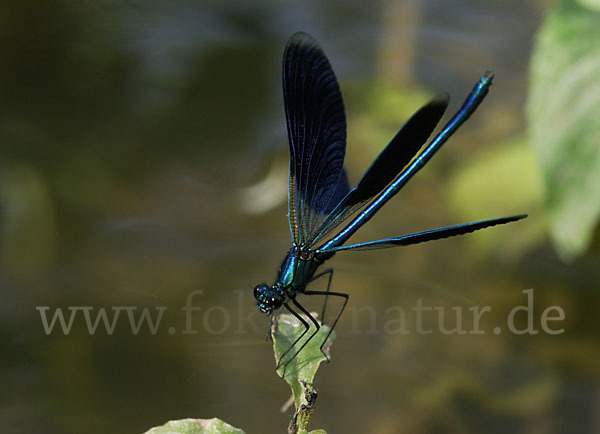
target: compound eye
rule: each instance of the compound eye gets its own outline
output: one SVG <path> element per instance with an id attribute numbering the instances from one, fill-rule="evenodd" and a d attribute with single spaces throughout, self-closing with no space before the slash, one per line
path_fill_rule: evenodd
<path id="1" fill-rule="evenodd" d="M 257 298 L 262 295 L 263 293 L 269 289 L 267 285 L 265 283 L 257 285 L 254 289 L 254 297 Z"/>

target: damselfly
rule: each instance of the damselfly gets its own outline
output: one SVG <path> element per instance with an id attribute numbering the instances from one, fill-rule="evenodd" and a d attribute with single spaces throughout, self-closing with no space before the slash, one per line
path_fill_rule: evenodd
<path id="1" fill-rule="evenodd" d="M 336 325 L 348 301 L 348 293 L 330 291 L 333 269 L 315 273 L 321 265 L 339 251 L 366 250 L 410 245 L 468 233 L 484 228 L 523 219 L 527 215 L 517 215 L 443 227 L 400 236 L 355 244 L 344 244 L 362 226 L 420 170 L 449 137 L 469 118 L 487 94 L 494 74 L 486 72 L 477 83 L 459 110 L 425 148 L 419 153 L 440 120 L 449 102 L 449 97 L 446 93 L 438 95 L 420 109 L 408 120 L 374 161 L 354 188 L 350 189 L 344 168 L 346 141 L 346 119 L 340 89 L 329 61 L 316 41 L 308 34 L 300 32 L 292 35 L 287 44 L 283 57 L 283 89 L 290 155 L 288 202 L 288 215 L 292 244 L 280 267 L 275 283 L 270 286 L 264 283 L 256 286 L 253 292 L 259 308 L 263 313 L 271 314 L 283 306 L 304 325 L 305 330 L 281 356 L 278 363 L 287 366 L 316 334 L 320 327 L 315 317 L 304 308 L 297 299 L 298 294 L 321 296 L 325 298 L 322 314 L 324 319 L 327 296 L 343 299 L 327 337 Z M 323 276 L 328 276 L 327 290 L 307 290 L 308 283 Z M 311 322 L 315 329 L 297 349 L 293 350 L 311 329 Z M 354 215 L 353 219 L 331 237 L 332 232 Z"/>

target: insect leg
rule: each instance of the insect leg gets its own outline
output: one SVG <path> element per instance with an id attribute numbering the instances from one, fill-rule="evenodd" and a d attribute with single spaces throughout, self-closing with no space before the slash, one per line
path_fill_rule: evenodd
<path id="1" fill-rule="evenodd" d="M 314 281 L 319 278 L 325 275 L 328 275 L 328 279 L 327 288 L 325 292 L 329 293 L 333 275 L 333 268 L 329 268 L 319 273 L 312 277 L 312 278 L 309 283 Z M 325 314 L 328 298 L 328 294 L 326 294 L 321 315 L 321 322 L 325 324 Z"/>
<path id="2" fill-rule="evenodd" d="M 285 357 L 293 348 L 304 336 L 308 331 L 310 327 L 307 321 L 304 320 L 301 315 L 294 311 L 287 303 L 283 303 L 286 309 L 304 325 L 305 329 L 299 337 L 295 339 L 288 349 L 283 352 L 280 357 L 276 366 L 276 371 L 278 370 L 282 362 Z M 292 357 L 284 364 L 284 369 L 282 375 L 282 379 L 285 375 L 285 372 L 288 364 L 295 357 L 298 352 Z M 295 306 L 299 306 L 295 300 L 291 299 Z M 301 307 L 300 305 L 301 311 L 306 311 Z"/>
<path id="3" fill-rule="evenodd" d="M 297 308 L 308 317 L 315 326 L 315 330 L 307 339 L 302 345 L 294 354 L 284 365 L 284 376 L 285 374 L 285 370 L 287 366 L 304 348 L 313 338 L 317 334 L 320 329 L 320 325 L 312 315 L 301 305 L 294 299 L 292 299 L 292 302 L 296 308 Z M 308 330 L 307 328 L 303 333 L 294 343 L 294 345 L 305 335 Z"/>
<path id="4" fill-rule="evenodd" d="M 305 291 L 304 294 L 309 295 L 314 295 L 333 296 L 340 297 L 344 299 L 343 303 L 334 320 L 328 333 L 320 347 L 321 351 L 329 363 L 330 359 L 323 349 L 324 346 L 334 329 L 345 308 L 349 298 L 349 294 L 338 292 L 333 292 L 329 291 Z"/>

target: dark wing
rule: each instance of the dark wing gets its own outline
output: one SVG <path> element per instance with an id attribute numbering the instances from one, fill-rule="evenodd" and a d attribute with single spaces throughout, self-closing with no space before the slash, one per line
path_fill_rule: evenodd
<path id="1" fill-rule="evenodd" d="M 331 213 L 336 207 L 343 198 L 349 193 L 350 189 L 349 183 L 345 169 L 343 169 L 337 185 L 326 209 L 325 210 L 326 213 Z"/>
<path id="2" fill-rule="evenodd" d="M 419 110 L 408 120 L 374 161 L 354 188 L 337 205 L 316 230 L 313 238 L 309 240 L 309 246 L 314 244 L 325 236 L 333 229 L 367 203 L 395 179 L 398 174 L 413 158 L 418 152 L 434 130 L 444 113 L 449 101 L 449 95 L 444 93 L 437 96 Z"/>
<path id="3" fill-rule="evenodd" d="M 304 246 L 327 213 L 335 206 L 334 199 L 343 197 L 349 189 L 343 170 L 346 142 L 346 123 L 343 102 L 338 83 L 328 60 L 317 42 L 308 34 L 300 32 L 291 36 L 286 46 L 283 58 L 283 90 L 289 143 L 290 159 L 288 203 L 288 213 L 291 236 L 295 245 Z"/>
<path id="4" fill-rule="evenodd" d="M 348 224 L 336 235 L 315 250 L 326 251 L 332 251 L 336 248 L 341 246 L 361 227 L 376 214 L 379 209 L 399 191 L 414 174 L 418 172 L 463 123 L 469 118 L 486 96 L 492 83 L 493 75 L 492 71 L 487 71 L 476 84 L 459 110 L 442 129 L 423 151 L 411 161 L 393 181 L 375 198 Z"/>
<path id="5" fill-rule="evenodd" d="M 327 253 L 348 250 L 369 250 L 411 245 L 429 241 L 436 240 L 469 233 L 485 228 L 506 223 L 517 221 L 527 217 L 527 215 L 517 215 L 513 216 L 490 219 L 476 222 L 466 223 L 440 228 L 433 229 L 397 237 L 341 246 L 322 250 L 322 253 Z"/>

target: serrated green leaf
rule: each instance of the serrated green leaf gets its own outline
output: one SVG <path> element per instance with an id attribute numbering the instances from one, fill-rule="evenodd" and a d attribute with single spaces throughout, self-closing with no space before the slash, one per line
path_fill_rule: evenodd
<path id="1" fill-rule="evenodd" d="M 569 259 L 584 252 L 590 244 L 600 213 L 600 82 L 597 75 L 600 70 L 600 13 L 572 0 L 559 2 L 548 15 L 538 35 L 535 49 L 531 64 L 531 88 L 527 109 L 531 139 L 541 166 L 546 193 L 546 205 L 550 221 L 552 237 L 559 252 Z"/>
<path id="2" fill-rule="evenodd" d="M 284 380 L 289 384 L 294 396 L 294 402 L 297 410 L 303 402 L 305 391 L 305 384 L 312 385 L 317 371 L 321 363 L 327 360 L 320 348 L 330 328 L 322 324 L 319 332 L 307 344 L 297 356 L 290 360 L 291 357 L 314 331 L 314 325 L 285 357 L 277 371 L 279 375 L 283 375 L 284 365 L 288 360 Z M 276 321 L 275 327 L 272 331 L 272 337 L 276 363 L 280 360 L 282 355 L 289 349 L 294 341 L 304 332 L 305 328 L 292 314 L 281 314 Z M 333 332 L 324 348 L 327 353 L 332 342 L 335 337 L 335 332 Z"/>
<path id="3" fill-rule="evenodd" d="M 144 434 L 244 434 L 244 431 L 237 429 L 217 418 L 210 419 L 185 419 L 169 421 L 164 425 L 150 429 Z"/>

